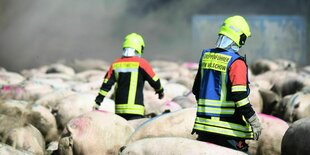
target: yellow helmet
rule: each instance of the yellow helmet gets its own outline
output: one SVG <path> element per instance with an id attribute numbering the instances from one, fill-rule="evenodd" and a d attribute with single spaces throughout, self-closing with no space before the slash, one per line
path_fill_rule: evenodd
<path id="1" fill-rule="evenodd" d="M 136 33 L 130 33 L 132 34 L 128 34 L 124 39 L 123 46 L 123 48 L 131 48 L 135 49 L 138 54 L 142 54 L 143 52 L 143 50 L 145 46 L 144 41 L 141 35 L 140 35 Z"/>
<path id="2" fill-rule="evenodd" d="M 226 19 L 222 25 L 219 32 L 219 35 L 224 35 L 228 37 L 235 42 L 238 47 L 240 47 L 245 44 L 246 39 L 251 36 L 251 33 L 250 28 L 246 20 L 241 16 L 235 15 L 237 16 L 233 16 Z"/>

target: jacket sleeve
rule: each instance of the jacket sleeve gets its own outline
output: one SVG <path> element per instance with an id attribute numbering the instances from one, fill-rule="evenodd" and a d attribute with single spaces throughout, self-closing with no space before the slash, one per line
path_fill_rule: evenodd
<path id="1" fill-rule="evenodd" d="M 196 75 L 194 81 L 192 89 L 192 92 L 195 96 L 197 102 L 199 98 L 200 89 L 201 77 L 201 66 L 199 63 L 199 67 Z"/>
<path id="2" fill-rule="evenodd" d="M 249 94 L 247 90 L 249 90 L 247 70 L 247 66 L 245 62 L 241 59 L 237 59 L 231 66 L 229 72 L 229 78 L 232 86 L 231 89 L 231 95 L 232 99 L 236 104 L 237 108 L 239 109 L 241 113 L 244 117 L 249 118 L 256 113 L 255 112 L 253 109 L 249 99 Z"/>
<path id="3" fill-rule="evenodd" d="M 153 70 L 149 63 L 146 61 L 142 61 L 140 67 L 141 67 L 143 76 L 154 89 L 156 93 L 162 93 L 164 90 L 161 83 L 159 78 Z"/>
<path id="4" fill-rule="evenodd" d="M 111 65 L 108 71 L 104 77 L 103 83 L 102 84 L 98 95 L 100 95 L 104 97 L 105 97 L 110 90 L 113 85 L 114 85 L 115 81 L 116 81 L 115 77 L 114 73 L 115 74 L 113 70 L 112 65 Z"/>

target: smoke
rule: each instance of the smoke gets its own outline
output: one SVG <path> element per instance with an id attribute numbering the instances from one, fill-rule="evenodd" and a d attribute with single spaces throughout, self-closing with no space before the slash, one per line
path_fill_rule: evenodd
<path id="1" fill-rule="evenodd" d="M 220 1 L 214 0 L 141 0 L 36 0 L 0 0 L 0 66 L 10 70 L 17 71 L 42 65 L 54 63 L 60 60 L 64 60 L 68 61 L 76 59 L 82 59 L 93 58 L 112 61 L 121 55 L 123 37 L 127 34 L 133 32 L 139 33 L 144 37 L 146 46 L 144 57 L 149 60 L 160 59 L 178 61 L 197 61 L 200 55 L 200 51 L 193 51 L 191 19 L 193 15 L 198 14 L 285 14 L 308 13 L 309 3 L 307 0 L 278 0 L 271 2 L 267 0 L 262 0 L 253 2 L 244 0 L 224 0 Z M 281 2 L 281 8 L 276 5 L 272 5 Z M 213 43 L 215 38 L 210 38 Z"/>
<path id="2" fill-rule="evenodd" d="M 45 64 L 53 63 L 62 59 L 68 60 L 78 58 L 97 58 L 108 59 L 117 55 L 120 48 L 118 34 L 113 34 L 115 22 L 124 12 L 126 4 L 122 1 L 107 1 L 98 0 L 94 1 L 74 0 L 55 0 L 51 1 L 29 0 L 16 0 L 6 4 L 6 8 L 4 15 L 3 24 L 0 31 L 1 35 L 1 65 L 8 69 L 17 70 L 34 67 Z"/>
<path id="3" fill-rule="evenodd" d="M 142 9 L 140 13 L 134 11 L 136 6 L 131 4 L 133 1 L 117 0 L 93 0 L 89 1 L 81 0 L 55 0 L 51 1 L 29 0 L 15 0 L 8 2 L 2 2 L 2 17 L 0 35 L 1 65 L 9 70 L 19 70 L 28 68 L 37 67 L 41 65 L 53 63 L 60 60 L 67 60 L 93 58 L 97 58 L 105 60 L 112 60 L 121 55 L 121 46 L 124 36 L 131 32 L 135 32 L 139 33 L 144 37 L 146 44 L 145 57 L 150 59 L 155 58 L 175 58 L 172 52 L 182 50 L 181 44 L 176 39 L 183 38 L 189 42 L 191 41 L 190 28 L 190 23 L 180 22 L 182 13 L 178 12 L 174 12 L 171 5 L 153 12 L 148 12 Z M 166 9 L 171 9 L 167 15 Z M 187 47 L 183 52 L 188 49 Z M 190 29 L 185 31 L 184 29 Z"/>

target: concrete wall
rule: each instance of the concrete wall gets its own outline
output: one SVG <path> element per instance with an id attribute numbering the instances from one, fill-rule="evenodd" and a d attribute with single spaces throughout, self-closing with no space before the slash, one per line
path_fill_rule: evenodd
<path id="1" fill-rule="evenodd" d="M 241 48 L 240 53 L 242 55 L 246 54 L 249 63 L 253 62 L 256 58 L 263 58 L 276 59 L 278 58 L 291 60 L 301 65 L 307 64 L 308 51 L 307 38 L 307 27 L 306 20 L 302 16 L 286 15 L 288 16 L 256 15 L 244 15 L 249 24 L 251 28 L 252 36 L 246 41 L 246 45 Z M 215 44 L 220 26 L 225 18 L 230 17 L 226 15 L 195 15 L 192 20 L 193 42 L 194 46 L 197 50 L 205 48 L 213 48 Z"/>

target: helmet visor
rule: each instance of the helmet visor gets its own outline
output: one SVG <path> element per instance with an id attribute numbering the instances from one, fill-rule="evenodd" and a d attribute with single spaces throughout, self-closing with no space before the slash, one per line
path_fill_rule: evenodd
<path id="1" fill-rule="evenodd" d="M 217 40 L 216 45 L 219 49 L 220 48 L 224 49 L 230 46 L 233 42 L 231 39 L 226 36 L 222 35 L 219 35 L 218 39 Z"/>

